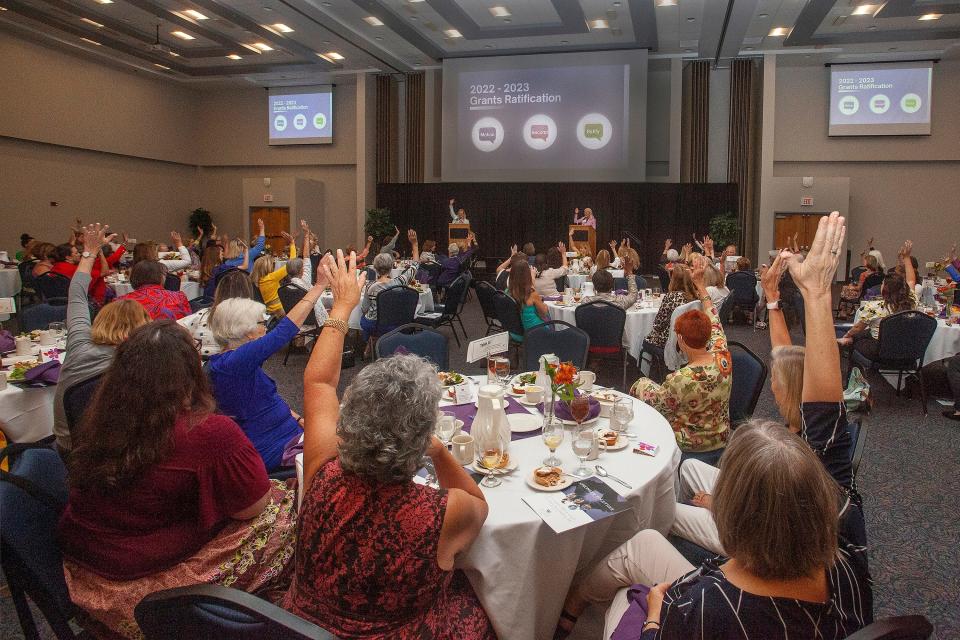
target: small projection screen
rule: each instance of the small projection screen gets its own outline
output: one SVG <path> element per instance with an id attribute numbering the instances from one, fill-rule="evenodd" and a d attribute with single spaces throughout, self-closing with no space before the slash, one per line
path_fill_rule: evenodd
<path id="1" fill-rule="evenodd" d="M 834 65 L 830 67 L 830 109 L 828 135 L 833 136 L 914 135 L 931 135 L 931 95 L 933 63 L 923 62 L 881 64 Z"/>
<path id="2" fill-rule="evenodd" d="M 268 90 L 268 145 L 324 144 L 333 142 L 333 91 L 330 85 L 324 86 L 286 87 L 272 88 Z"/>

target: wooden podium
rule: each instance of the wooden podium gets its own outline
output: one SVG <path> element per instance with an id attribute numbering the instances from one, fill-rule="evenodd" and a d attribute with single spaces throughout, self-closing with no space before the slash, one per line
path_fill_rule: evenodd
<path id="1" fill-rule="evenodd" d="M 569 232 L 571 239 L 571 250 L 575 250 L 584 255 L 589 255 L 594 258 L 596 257 L 596 230 L 590 226 L 573 224 L 569 226 Z"/>
<path id="2" fill-rule="evenodd" d="M 457 243 L 460 247 L 461 251 L 466 251 L 469 247 L 468 237 L 470 232 L 470 224 L 452 223 L 448 224 L 448 244 Z"/>

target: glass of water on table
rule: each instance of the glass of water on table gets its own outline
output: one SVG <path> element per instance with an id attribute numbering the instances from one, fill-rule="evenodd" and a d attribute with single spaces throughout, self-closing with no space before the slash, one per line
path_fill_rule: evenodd
<path id="1" fill-rule="evenodd" d="M 629 423 L 634 419 L 634 412 L 633 399 L 628 397 L 620 397 L 614 405 L 611 412 L 611 427 L 618 433 L 624 435 L 629 439 L 635 439 L 639 436 L 629 431 Z"/>

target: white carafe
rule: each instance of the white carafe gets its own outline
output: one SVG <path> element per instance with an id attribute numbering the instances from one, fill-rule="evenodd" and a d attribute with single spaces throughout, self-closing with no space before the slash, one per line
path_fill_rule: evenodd
<path id="1" fill-rule="evenodd" d="M 504 389 L 498 385 L 482 385 L 478 391 L 478 410 L 471 429 L 471 434 L 475 439 L 478 456 L 482 454 L 483 450 L 496 443 L 499 438 L 505 453 L 509 447 L 510 439 L 510 428 L 505 411 Z"/>

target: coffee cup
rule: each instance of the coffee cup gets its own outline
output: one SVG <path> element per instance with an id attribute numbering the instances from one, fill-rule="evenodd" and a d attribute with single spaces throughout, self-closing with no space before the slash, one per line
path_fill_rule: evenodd
<path id="1" fill-rule="evenodd" d="M 467 433 L 460 433 L 451 439 L 451 451 L 453 456 L 461 465 L 465 465 L 473 463 L 476 455 L 474 438 Z"/>
<path id="2" fill-rule="evenodd" d="M 583 370 L 578 373 L 578 380 L 580 384 L 580 391 L 589 392 L 596 380 L 596 373 L 589 371 Z"/>
<path id="3" fill-rule="evenodd" d="M 543 387 L 532 385 L 525 386 L 525 396 L 528 403 L 534 404 L 538 404 L 543 401 L 544 393 Z"/>
<path id="4" fill-rule="evenodd" d="M 53 346 L 56 342 L 56 338 L 52 331 L 41 331 L 39 335 L 39 344 L 42 346 Z"/>
<path id="5" fill-rule="evenodd" d="M 32 354 L 32 343 L 29 337 L 22 336 L 15 339 L 15 354 L 19 356 L 30 355 Z"/>

